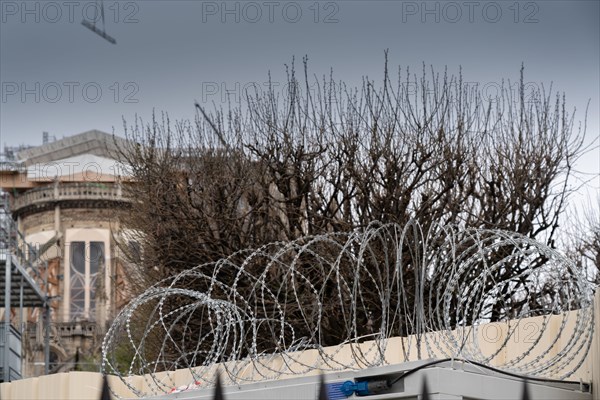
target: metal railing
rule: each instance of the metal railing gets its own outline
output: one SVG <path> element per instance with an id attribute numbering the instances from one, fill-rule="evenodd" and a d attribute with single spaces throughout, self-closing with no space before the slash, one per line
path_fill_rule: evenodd
<path id="1" fill-rule="evenodd" d="M 18 330 L 20 344 L 21 333 L 25 327 L 23 313 L 24 299 L 24 290 L 30 291 L 42 302 L 33 306 L 44 307 L 44 321 L 47 325 L 50 320 L 50 312 L 47 293 L 43 293 L 38 285 L 43 284 L 47 289 L 47 279 L 40 272 L 40 265 L 44 263 L 47 271 L 47 264 L 41 261 L 39 255 L 39 249 L 28 244 L 23 235 L 18 229 L 17 225 L 13 219 L 9 205 L 7 193 L 0 193 L 0 257 L 4 257 L 4 275 L 3 279 L 4 291 L 0 305 L 7 309 L 14 305 L 11 300 L 13 290 L 12 279 L 14 271 L 20 274 L 20 301 L 18 314 L 20 323 Z M 20 379 L 20 373 L 16 375 L 11 373 L 8 367 L 8 359 L 4 358 L 4 369 L 1 380 L 8 382 L 14 379 Z M 49 359 L 49 334 L 45 333 L 44 350 L 45 372 L 48 373 Z M 4 331 L 7 332 L 11 327 L 10 313 L 5 312 L 4 323 Z M 15 357 L 22 358 L 22 354 L 18 353 Z M 27 285 L 28 289 L 23 288 Z"/>
<path id="2" fill-rule="evenodd" d="M 99 200 L 122 201 L 130 201 L 127 197 L 123 195 L 122 186 L 118 183 L 113 184 L 95 183 L 55 183 L 50 185 L 29 190 L 26 192 L 14 198 L 12 205 L 13 212 L 28 206 L 50 202 L 73 200 Z"/>
<path id="3" fill-rule="evenodd" d="M 27 169 L 24 163 L 20 162 L 12 161 L 8 161 L 0 159 L 0 171 L 26 173 Z"/>
<path id="4" fill-rule="evenodd" d="M 12 218 L 8 203 L 8 199 L 5 195 L 0 198 L 0 253 L 7 256 L 11 254 L 16 258 L 20 265 L 24 267 L 33 277 L 42 281 L 44 281 L 39 271 L 39 250 L 28 243 L 22 233 L 18 230 L 17 225 Z"/>

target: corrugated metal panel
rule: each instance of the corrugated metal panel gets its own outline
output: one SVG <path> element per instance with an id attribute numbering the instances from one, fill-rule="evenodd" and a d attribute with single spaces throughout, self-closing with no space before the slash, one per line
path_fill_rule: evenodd
<path id="1" fill-rule="evenodd" d="M 21 379 L 21 353 L 22 349 L 21 342 L 21 336 L 15 328 L 11 326 L 7 333 L 6 330 L 5 325 L 0 325 L 0 382 L 4 381 L 5 365 L 8 365 L 9 371 L 10 381 Z"/>
<path id="2" fill-rule="evenodd" d="M 524 379 L 480 368 L 471 364 L 454 361 L 448 361 L 428 366 L 429 361 L 418 361 L 361 370 L 326 374 L 325 381 L 331 395 L 330 400 L 336 400 L 361 398 L 371 400 L 413 400 L 419 398 L 424 387 L 423 382 L 427 381 L 428 392 L 433 399 L 457 400 L 467 399 L 474 400 L 492 400 L 521 399 L 524 385 Z M 231 385 L 224 387 L 224 399 L 229 400 L 247 400 L 251 399 L 274 400 L 316 400 L 320 383 L 318 375 L 304 377 L 260 382 L 249 384 Z M 529 381 L 530 400 L 593 400 L 588 385 L 582 385 L 578 382 L 555 382 Z M 155 400 L 213 400 L 214 388 L 206 387 L 202 389 L 145 398 Z M 341 392 L 341 386 L 347 381 L 354 383 L 373 383 L 372 387 L 377 387 L 376 391 L 365 395 L 356 395 L 344 396 Z M 375 384 L 381 382 L 394 382 L 388 387 Z"/>

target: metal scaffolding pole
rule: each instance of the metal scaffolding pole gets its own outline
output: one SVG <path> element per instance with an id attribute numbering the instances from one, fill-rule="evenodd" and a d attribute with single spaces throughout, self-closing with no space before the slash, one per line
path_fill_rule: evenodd
<path id="1" fill-rule="evenodd" d="M 45 375 L 49 375 L 50 351 L 50 295 L 48 289 L 48 280 L 49 270 L 48 261 L 45 261 L 44 264 L 45 268 L 44 277 L 45 296 L 44 307 L 44 348 L 44 366 Z"/>
<path id="2" fill-rule="evenodd" d="M 23 306 L 24 286 L 24 278 L 22 275 L 20 279 L 19 296 L 19 332 L 23 332 L 24 325 L 23 318 Z"/>
<path id="3" fill-rule="evenodd" d="M 50 313 L 49 300 L 47 299 L 45 303 L 44 310 L 45 308 L 44 317 L 45 332 L 44 339 L 44 360 L 45 368 L 44 366 L 45 375 L 49 374 L 50 345 L 49 347 L 50 341 Z"/>
<path id="4" fill-rule="evenodd" d="M 9 352 L 10 319 L 11 307 L 11 289 L 12 285 L 11 280 L 11 273 L 12 267 L 10 254 L 7 253 L 5 267 L 5 291 L 4 318 L 4 327 L 3 338 L 5 347 L 4 352 L 4 365 L 3 369 L 4 373 L 4 382 L 10 382 L 10 369 L 8 352 Z"/>
<path id="5" fill-rule="evenodd" d="M 0 321 L 0 348 L 2 355 L 0 355 L 0 381 L 8 382 L 12 379 L 20 379 L 23 371 L 23 350 L 22 343 L 27 319 L 25 309 L 29 307 L 43 307 L 47 309 L 49 305 L 47 293 L 44 293 L 38 283 L 43 278 L 34 264 L 38 258 L 36 253 L 27 243 L 22 235 L 16 228 L 4 204 L 0 200 L 0 224 L 1 264 L 5 269 L 5 273 L 0 279 L 2 290 L 0 294 L 0 308 L 4 307 L 4 320 Z M 11 316 L 12 306 L 17 313 L 18 323 L 16 319 L 12 325 Z M 46 359 L 49 360 L 49 336 L 47 341 Z M 44 315 L 49 321 L 49 308 Z M 47 273 L 44 282 L 47 290 Z"/>

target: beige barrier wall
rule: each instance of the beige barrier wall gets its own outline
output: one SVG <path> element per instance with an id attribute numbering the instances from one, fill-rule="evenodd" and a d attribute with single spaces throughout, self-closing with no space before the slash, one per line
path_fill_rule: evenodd
<path id="1" fill-rule="evenodd" d="M 0 400 L 98 400 L 101 392 L 101 374 L 88 372 L 70 372 L 0 384 Z M 488 324 L 477 331 L 477 341 L 480 349 L 485 356 L 496 355 L 492 363 L 498 365 L 523 353 L 529 347 L 525 335 L 534 335 L 534 328 L 541 331 L 536 333 L 541 335 L 541 343 L 552 343 L 559 329 L 559 318 L 549 318 L 544 326 L 541 321 L 541 316 L 520 320 L 519 329 L 523 328 L 523 340 L 516 340 L 512 337 L 503 345 L 508 330 L 507 326 L 516 322 Z M 570 380 L 580 380 L 592 383 L 595 400 L 600 400 L 600 333 L 600 289 L 595 295 L 595 331 L 591 350 L 588 354 L 585 361 Z M 139 391 L 148 393 L 156 390 L 156 380 L 164 388 L 174 387 L 191 383 L 193 379 L 189 369 L 158 373 L 153 378 L 146 376 L 134 376 L 128 378 L 128 383 Z M 283 363 L 282 356 L 278 355 L 269 356 L 265 363 L 272 369 L 284 372 L 282 378 L 306 371 L 308 365 L 312 365 L 317 362 L 318 354 L 317 350 L 308 350 L 294 356 L 294 361 L 286 360 L 286 368 L 279 368 Z M 411 350 L 409 359 L 417 359 L 415 338 L 390 338 L 385 349 L 386 361 L 391 364 L 402 362 L 407 356 L 401 352 L 402 348 Z M 335 354 L 335 359 L 342 363 L 351 361 L 351 346 L 343 345 L 324 349 L 325 354 Z M 116 377 L 109 377 L 109 383 L 113 391 L 123 398 L 136 398 L 133 392 Z M 260 365 L 249 365 L 247 370 L 242 373 L 246 377 L 260 375 Z M 559 352 L 562 342 L 568 339 L 560 337 L 558 342 L 550 349 L 549 357 Z M 374 342 L 367 342 L 356 346 L 363 348 L 367 359 Z M 437 333 L 429 333 L 427 338 L 435 343 Z M 538 354 L 532 353 L 525 360 L 535 358 Z M 445 357 L 441 348 L 439 358 Z M 568 321 L 575 320 L 569 315 Z M 315 370 L 307 374 L 319 373 Z M 575 311 L 568 314 L 577 315 Z"/>
<path id="2" fill-rule="evenodd" d="M 68 373 L 60 373 L 51 375 L 25 379 L 8 383 L 4 383 L 0 384 L 0 399 L 5 400 L 99 400 L 102 386 L 101 374 L 92 372 L 70 372 Z M 127 389 L 120 379 L 111 376 L 109 379 L 109 385 L 120 397 L 131 398 L 137 397 L 132 392 Z"/>

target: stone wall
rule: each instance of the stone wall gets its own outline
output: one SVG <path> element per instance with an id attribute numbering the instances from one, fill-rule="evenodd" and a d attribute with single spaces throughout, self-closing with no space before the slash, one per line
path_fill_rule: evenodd
<path id="1" fill-rule="evenodd" d="M 108 321 L 87 322 L 83 321 L 85 326 L 79 326 L 64 315 L 65 275 L 64 265 L 68 260 L 65 247 L 67 229 L 91 229 L 114 230 L 119 228 L 119 216 L 122 210 L 107 208 L 62 208 L 57 211 L 53 209 L 34 213 L 20 217 L 20 227 L 28 241 L 33 241 L 36 248 L 45 248 L 41 259 L 48 262 L 49 270 L 49 291 L 51 296 L 61 296 L 51 303 L 52 313 L 50 346 L 53 354 L 63 371 L 68 371 L 74 367 L 74 357 L 79 347 L 81 358 L 90 359 L 91 355 L 98 354 L 101 337 L 120 306 L 126 302 L 127 297 L 125 284 L 123 280 L 122 267 L 119 267 L 118 254 L 114 240 L 110 239 L 108 243 L 111 259 L 108 275 L 112 278 L 114 297 L 110 300 L 111 308 L 100 316 Z M 44 372 L 43 362 L 44 358 L 43 309 L 30 309 L 27 313 L 27 340 L 24 357 L 24 376 L 38 376 Z M 59 218 L 60 224 L 55 224 L 55 217 Z M 45 263 L 41 263 L 41 267 L 45 272 Z M 59 226 L 59 233 L 54 229 Z"/>

